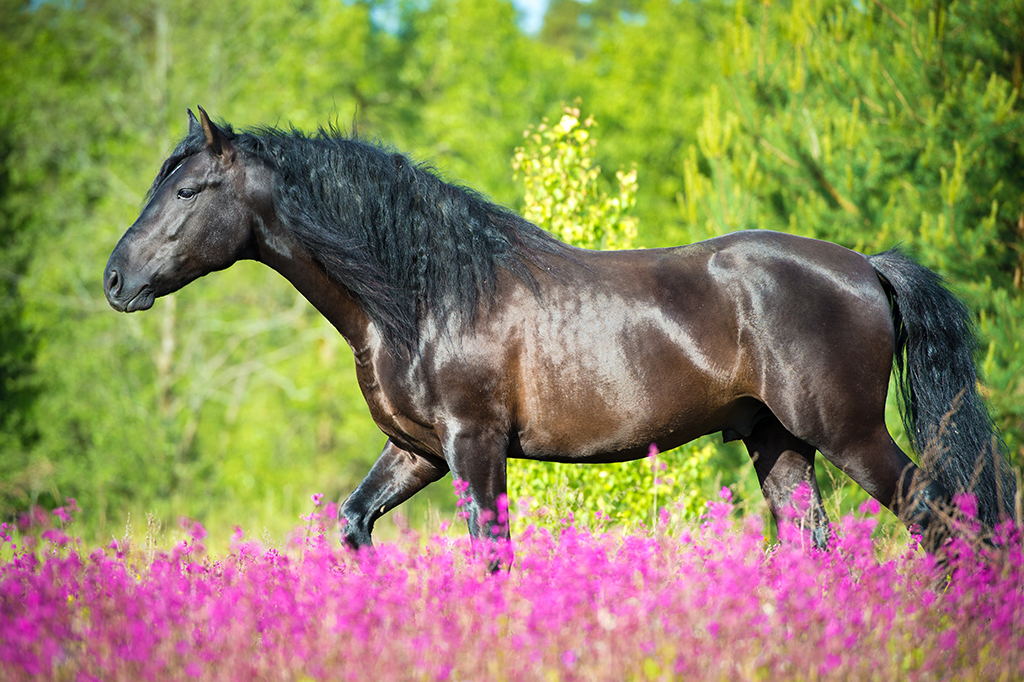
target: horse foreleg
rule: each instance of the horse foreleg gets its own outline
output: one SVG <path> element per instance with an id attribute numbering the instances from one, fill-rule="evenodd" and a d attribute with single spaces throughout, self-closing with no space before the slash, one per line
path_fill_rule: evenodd
<path id="1" fill-rule="evenodd" d="M 346 500 L 339 511 L 342 539 L 353 548 L 372 545 L 371 535 L 374 523 L 386 512 L 394 508 L 431 483 L 443 477 L 449 470 L 444 460 L 424 457 L 402 449 L 389 440 L 369 473 Z"/>
<path id="2" fill-rule="evenodd" d="M 455 480 L 456 489 L 460 498 L 460 512 L 466 518 L 470 535 L 480 550 L 490 556 L 490 567 L 493 572 L 504 564 L 503 557 L 511 558 L 500 550 L 506 549 L 510 536 L 508 516 L 506 469 L 508 442 L 508 435 L 483 432 L 462 431 L 449 436 L 445 449 L 445 455 Z"/>
<path id="3" fill-rule="evenodd" d="M 777 525 L 785 516 L 787 509 L 793 506 L 793 492 L 803 483 L 808 484 L 812 493 L 806 519 L 809 523 L 812 539 L 816 547 L 824 549 L 828 541 L 828 522 L 814 471 L 815 448 L 788 432 L 775 416 L 768 416 L 756 424 L 750 436 L 743 439 L 755 467 L 763 494 Z"/>

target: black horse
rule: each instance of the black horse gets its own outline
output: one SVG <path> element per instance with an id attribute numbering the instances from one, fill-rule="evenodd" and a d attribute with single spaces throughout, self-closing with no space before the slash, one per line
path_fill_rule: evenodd
<path id="1" fill-rule="evenodd" d="M 981 520 L 991 525 L 1013 504 L 1014 487 L 999 456 L 992 421 L 978 394 L 971 321 L 967 309 L 944 288 L 939 277 L 895 251 L 867 257 L 831 243 L 764 231 L 741 232 L 678 248 L 609 252 L 581 250 L 565 245 L 515 214 L 449 183 L 391 150 L 322 130 L 316 136 L 267 128 L 239 133 L 213 124 L 201 108 L 199 120 L 189 112 L 190 130 L 157 175 L 141 215 L 116 246 L 103 273 L 107 300 L 118 311 L 140 311 L 195 279 L 244 259 L 260 260 L 283 275 L 338 329 L 354 351 L 358 381 L 375 422 L 389 438 L 376 464 L 340 509 L 344 537 L 351 546 L 369 545 L 375 520 L 448 472 L 468 485 L 468 526 L 473 538 L 507 537 L 508 529 L 497 524 L 497 508 L 506 490 L 507 457 L 560 462 L 613 462 L 641 458 L 653 442 L 663 451 L 712 432 L 745 441 L 765 497 L 776 518 L 801 482 L 811 486 L 814 540 L 826 543 L 827 521 L 813 472 L 818 451 L 906 522 L 926 524 L 953 492 L 971 489 L 978 496 Z M 917 467 L 893 441 L 884 422 L 884 404 L 895 357 L 900 373 L 907 426 L 919 453 L 929 446 L 939 453 L 925 470 Z"/>

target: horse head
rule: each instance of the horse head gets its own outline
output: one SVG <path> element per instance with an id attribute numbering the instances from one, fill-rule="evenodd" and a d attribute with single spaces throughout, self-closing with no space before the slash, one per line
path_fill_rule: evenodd
<path id="1" fill-rule="evenodd" d="M 149 309 L 157 297 L 172 293 L 205 274 L 226 268 L 240 259 L 253 257 L 253 226 L 258 219 L 257 195 L 247 184 L 253 181 L 228 135 L 214 124 L 200 107 L 200 120 L 189 111 L 190 130 L 186 140 L 203 140 L 197 151 L 186 156 L 156 184 L 149 200 L 139 217 L 123 236 L 111 254 L 104 273 L 104 289 L 109 304 L 121 313 Z"/>

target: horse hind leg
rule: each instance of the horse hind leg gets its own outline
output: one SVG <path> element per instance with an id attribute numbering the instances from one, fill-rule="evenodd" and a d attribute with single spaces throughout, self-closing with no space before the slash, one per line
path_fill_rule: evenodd
<path id="1" fill-rule="evenodd" d="M 794 506 L 793 494 L 800 485 L 805 483 L 810 487 L 811 497 L 805 518 L 815 546 L 823 550 L 828 544 L 828 521 L 814 471 L 815 448 L 788 431 L 773 414 L 760 420 L 754 427 L 750 435 L 743 439 L 759 479 L 761 489 L 777 525 L 783 520 Z"/>
<path id="2" fill-rule="evenodd" d="M 889 509 L 909 528 L 921 532 L 924 549 L 934 553 L 948 535 L 948 526 L 943 521 L 944 511 L 952 499 L 947 490 L 913 462 L 893 440 L 883 422 L 865 438 L 845 438 L 841 447 L 822 446 L 821 451 L 835 466 L 848 475 L 878 501 Z"/>

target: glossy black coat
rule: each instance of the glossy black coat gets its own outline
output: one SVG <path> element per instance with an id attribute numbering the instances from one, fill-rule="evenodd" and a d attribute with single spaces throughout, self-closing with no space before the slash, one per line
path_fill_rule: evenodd
<path id="1" fill-rule="evenodd" d="M 190 116 L 192 137 L 203 144 L 168 161 L 143 212 L 112 253 L 103 278 L 108 301 L 118 311 L 142 310 L 198 277 L 246 258 L 261 261 L 289 280 L 342 334 L 355 354 L 357 379 L 373 418 L 388 439 L 378 461 L 341 508 L 345 539 L 353 546 L 370 544 L 374 520 L 448 472 L 468 483 L 469 530 L 475 538 L 507 537 L 508 528 L 494 525 L 499 497 L 506 492 L 506 461 L 508 457 L 560 462 L 611 462 L 642 458 L 654 442 L 661 451 L 716 431 L 745 442 L 772 512 L 778 514 L 799 484 L 808 483 L 813 491 L 811 518 L 817 543 L 826 543 L 827 523 L 813 469 L 817 451 L 908 522 L 928 520 L 928 500 L 942 500 L 957 483 L 928 478 L 894 443 L 883 417 L 893 357 L 907 345 L 906 330 L 924 345 L 906 361 L 914 368 L 945 361 L 944 354 L 970 355 L 969 330 L 955 329 L 940 343 L 926 327 L 953 323 L 920 323 L 902 315 L 898 303 L 925 290 L 943 305 L 959 305 L 921 268 L 894 252 L 869 258 L 834 244 L 771 232 L 741 232 L 678 248 L 609 252 L 576 250 L 517 226 L 473 196 L 446 213 L 479 214 L 497 245 L 512 254 L 523 239 L 541 240 L 532 257 L 500 256 L 468 285 L 479 289 L 462 322 L 456 309 L 386 282 L 362 289 L 352 255 L 310 246 L 316 240 L 296 235 L 302 205 L 283 216 L 289 181 L 269 153 L 261 157 L 238 147 L 241 138 L 214 125 L 201 109 L 201 121 Z M 418 187 L 439 186 L 434 197 L 417 188 L 403 203 L 448 206 L 462 195 L 396 154 L 384 163 Z M 911 401 L 950 402 L 961 390 L 973 391 L 974 369 L 969 358 L 952 385 L 934 396 L 921 388 L 907 393 Z M 415 320 L 404 346 L 394 341 L 404 318 L 374 311 L 406 302 L 395 297 L 411 297 Z M 416 267 L 457 279 L 460 272 L 429 261 L 433 253 L 424 247 Z M 428 220 L 417 228 L 438 241 Z M 977 453 L 951 453 L 947 459 L 976 457 Z M 363 197 L 337 199 L 342 207 Z M 378 297 L 385 284 L 396 290 Z"/>

